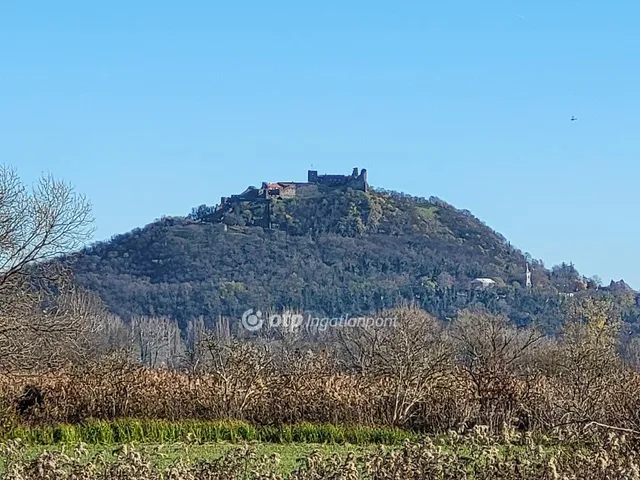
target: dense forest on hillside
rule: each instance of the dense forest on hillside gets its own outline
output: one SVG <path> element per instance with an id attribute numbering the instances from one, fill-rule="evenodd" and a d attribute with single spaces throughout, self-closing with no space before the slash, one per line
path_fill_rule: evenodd
<path id="1" fill-rule="evenodd" d="M 333 189 L 316 198 L 277 200 L 267 210 L 263 202 L 235 201 L 222 218 L 214 214 L 216 209 L 202 205 L 186 217 L 166 218 L 86 249 L 71 257 L 77 280 L 99 294 L 113 312 L 125 318 L 139 315 L 172 317 L 182 325 L 199 316 L 211 323 L 220 316 L 237 318 L 248 308 L 276 309 L 293 308 L 329 316 L 361 314 L 412 302 L 443 319 L 454 316 L 459 309 L 482 304 L 494 313 L 504 313 L 519 325 L 535 323 L 547 329 L 557 328 L 567 294 L 615 296 L 626 321 L 633 324 L 638 316 L 634 292 L 621 283 L 599 290 L 596 282 L 583 278 L 572 265 L 563 264 L 550 270 L 509 244 L 507 240 L 466 211 L 459 210 L 437 198 L 423 199 L 386 191 L 361 192 L 348 189 Z M 477 289 L 470 285 L 476 277 L 488 277 L 497 281 L 495 288 Z M 533 289 L 524 288 L 526 261 L 531 264 Z"/>

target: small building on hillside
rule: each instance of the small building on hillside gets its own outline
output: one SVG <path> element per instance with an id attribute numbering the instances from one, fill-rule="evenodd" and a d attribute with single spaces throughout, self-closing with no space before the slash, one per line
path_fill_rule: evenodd
<path id="1" fill-rule="evenodd" d="M 494 280 L 490 278 L 475 278 L 471 283 L 472 288 L 483 289 L 490 288 L 496 286 L 497 282 Z"/>

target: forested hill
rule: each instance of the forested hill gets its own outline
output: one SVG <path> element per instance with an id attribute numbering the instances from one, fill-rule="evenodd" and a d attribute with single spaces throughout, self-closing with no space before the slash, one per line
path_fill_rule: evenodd
<path id="1" fill-rule="evenodd" d="M 442 318 L 452 317 L 461 308 L 481 304 L 496 312 L 503 312 L 519 325 L 534 322 L 549 327 L 558 324 L 561 306 L 570 292 L 595 290 L 596 285 L 583 279 L 570 264 L 546 270 L 540 261 L 531 260 L 533 290 L 525 288 L 526 257 L 501 236 L 469 213 L 434 198 L 427 200 L 390 192 L 328 189 L 315 198 L 278 199 L 270 203 L 239 200 L 217 210 L 203 205 L 182 218 L 166 218 L 88 248 L 72 257 L 77 281 L 98 293 L 113 312 L 125 317 L 167 315 L 182 323 L 201 316 L 213 322 L 219 315 L 237 318 L 248 308 L 294 308 L 330 316 L 361 314 L 413 301 Z M 621 283 L 612 286 L 610 293 L 624 297 L 624 315 L 629 322 L 636 322 L 635 294 Z M 473 278 L 492 278 L 497 284 L 485 290 L 471 286 Z"/>

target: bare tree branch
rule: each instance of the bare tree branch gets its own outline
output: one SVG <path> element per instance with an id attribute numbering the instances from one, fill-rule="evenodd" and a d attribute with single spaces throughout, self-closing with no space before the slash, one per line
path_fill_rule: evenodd
<path id="1" fill-rule="evenodd" d="M 91 206 L 83 196 L 75 193 L 72 187 L 48 175 L 42 177 L 31 190 L 23 185 L 14 169 L 0 165 L 0 365 L 6 368 L 26 369 L 35 365 L 46 366 L 70 360 L 86 347 L 88 339 L 97 324 L 96 318 L 103 313 L 99 304 L 93 297 L 80 291 L 74 286 L 69 273 L 59 262 L 50 262 L 55 258 L 79 248 L 91 237 Z"/>

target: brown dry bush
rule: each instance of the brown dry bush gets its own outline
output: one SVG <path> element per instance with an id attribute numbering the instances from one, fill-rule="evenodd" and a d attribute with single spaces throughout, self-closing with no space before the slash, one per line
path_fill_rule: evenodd
<path id="1" fill-rule="evenodd" d="M 19 423 L 44 424 L 63 422 L 75 423 L 87 419 L 147 418 L 166 419 L 238 419 L 261 424 L 312 422 L 396 426 L 428 432 L 464 431 L 483 424 L 496 432 L 506 427 L 527 430 L 583 432 L 589 430 L 624 430 L 635 435 L 640 429 L 640 374 L 624 364 L 617 351 L 616 327 L 605 307 L 585 303 L 558 339 L 542 338 L 535 330 L 514 328 L 502 318 L 475 311 L 464 312 L 450 325 L 443 325 L 425 313 L 410 307 L 385 313 L 399 318 L 395 329 L 355 328 L 345 331 L 337 341 L 319 348 L 303 343 L 221 341 L 216 335 L 204 336 L 198 344 L 198 360 L 184 370 L 144 368 L 125 355 L 102 356 L 90 361 L 42 373 L 6 373 L 0 376 L 0 421 L 5 428 Z M 28 415 L 20 415 L 18 405 L 25 388 L 32 384 L 43 393 L 43 402 L 30 409 Z"/>

